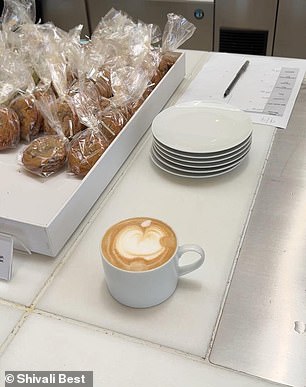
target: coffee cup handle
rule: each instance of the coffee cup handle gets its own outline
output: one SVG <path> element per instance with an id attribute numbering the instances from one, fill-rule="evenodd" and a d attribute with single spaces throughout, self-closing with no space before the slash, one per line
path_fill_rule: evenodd
<path id="1" fill-rule="evenodd" d="M 205 253 L 203 249 L 199 246 L 194 244 L 186 244 L 181 246 L 180 247 L 179 245 L 177 255 L 178 253 L 178 261 L 179 261 L 183 254 L 187 253 L 188 252 L 195 252 L 199 254 L 199 257 L 195 262 L 181 266 L 178 263 L 178 276 L 182 276 L 191 272 L 197 269 L 204 263 L 205 257 Z"/>

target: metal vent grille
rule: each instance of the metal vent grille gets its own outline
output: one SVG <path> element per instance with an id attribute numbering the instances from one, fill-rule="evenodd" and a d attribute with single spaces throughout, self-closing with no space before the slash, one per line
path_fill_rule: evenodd
<path id="1" fill-rule="evenodd" d="M 243 54 L 266 55 L 267 44 L 268 36 L 268 31 L 246 30 L 220 28 L 220 34 L 219 51 L 223 52 L 238 53 Z"/>

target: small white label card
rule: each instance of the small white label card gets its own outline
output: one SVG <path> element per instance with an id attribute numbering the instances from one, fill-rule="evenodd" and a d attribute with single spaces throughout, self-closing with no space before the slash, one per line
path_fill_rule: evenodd
<path id="1" fill-rule="evenodd" d="M 11 279 L 12 270 L 13 252 L 13 247 L 14 241 L 12 236 L 0 233 L 0 279 L 9 280 Z"/>

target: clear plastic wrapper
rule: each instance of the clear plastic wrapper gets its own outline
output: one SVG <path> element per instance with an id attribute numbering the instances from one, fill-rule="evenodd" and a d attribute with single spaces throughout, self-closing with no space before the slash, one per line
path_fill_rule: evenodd
<path id="1" fill-rule="evenodd" d="M 51 94 L 46 93 L 45 95 L 41 96 L 39 100 L 36 100 L 35 104 L 42 115 L 44 119 L 44 124 L 50 128 L 50 132 L 47 134 L 40 137 L 36 138 L 19 153 L 19 160 L 26 170 L 38 176 L 47 177 L 55 173 L 64 167 L 66 163 L 69 140 L 67 138 L 64 134 L 64 127 L 58 116 L 55 106 L 57 99 Z"/>
<path id="2" fill-rule="evenodd" d="M 45 121 L 44 132 L 51 134 L 57 132 L 55 124 L 54 128 L 54 120 L 57 120 L 62 131 L 65 136 L 70 139 L 77 133 L 81 131 L 83 127 L 79 120 L 78 116 L 73 105 L 71 101 L 68 97 L 63 97 L 55 100 L 52 105 L 51 109 L 53 116 L 53 120 Z"/>
<path id="3" fill-rule="evenodd" d="M 73 84 L 70 88 L 68 94 L 72 99 L 73 103 L 75 103 L 79 104 L 80 96 L 79 98 L 79 93 L 84 93 L 88 96 L 86 97 L 89 98 L 93 101 L 94 101 L 98 104 L 99 97 L 100 97 L 98 88 L 96 87 L 95 83 L 92 79 L 86 78 L 82 78 L 80 79 L 79 79 L 75 82 Z"/>
<path id="4" fill-rule="evenodd" d="M 196 27 L 184 17 L 180 15 L 177 15 L 173 13 L 169 13 L 167 16 L 167 22 L 164 29 L 162 37 L 162 53 L 171 52 L 175 51 L 186 41 L 195 33 Z"/>
<path id="5" fill-rule="evenodd" d="M 34 95 L 37 101 L 41 100 L 42 98 L 46 98 L 50 100 L 52 100 L 56 98 L 56 95 L 51 83 L 44 83 L 40 81 L 35 87 L 33 91 L 33 95 Z"/>
<path id="6" fill-rule="evenodd" d="M 92 93 L 88 93 L 85 80 L 79 84 L 79 90 L 73 96 L 74 105 L 82 123 L 88 127 L 88 128 L 74 136 L 70 142 L 68 154 L 68 170 L 75 175 L 81 177 L 85 176 L 95 164 L 105 151 L 110 143 L 109 137 L 112 133 L 110 129 L 102 126 L 99 120 L 100 107 L 99 103 Z M 107 131 L 108 136 L 104 135 Z"/>
<path id="7" fill-rule="evenodd" d="M 36 5 L 35 0 L 4 0 L 4 3 L 1 18 L 2 26 L 3 26 L 12 31 L 17 30 L 21 25 L 33 22 L 35 22 L 36 16 Z"/>
<path id="8" fill-rule="evenodd" d="M 57 165 L 62 165 L 50 151 L 51 144 L 64 142 L 69 161 L 69 170 L 80 176 L 84 176 L 112 142 L 173 64 L 178 56 L 173 52 L 193 34 L 195 27 L 181 16 L 170 14 L 161 40 L 161 32 L 157 26 L 134 20 L 123 12 L 112 9 L 102 18 L 94 32 L 91 41 L 85 45 L 80 44 L 81 25 L 77 26 L 67 33 L 51 23 L 35 24 L 35 0 L 6 0 L 2 17 L 3 27 L 0 36 L 0 103 L 8 104 L 17 112 L 19 124 L 19 135 L 25 141 L 35 140 L 29 143 L 28 158 L 23 158 L 28 170 L 42 176 L 47 176 L 57 170 Z M 31 169 L 30 154 L 35 154 L 37 159 Z M 41 133 L 41 126 L 45 135 L 38 139 L 34 138 Z M 67 139 L 72 140 L 67 151 Z M 11 141 L 13 147 L 16 142 Z"/>
<path id="9" fill-rule="evenodd" d="M 98 114 L 99 122 L 99 129 L 103 134 L 106 139 L 110 142 L 114 140 L 124 127 L 128 120 L 128 116 L 124 113 L 126 113 L 124 109 L 110 105 L 110 106 L 102 111 Z"/>
<path id="10" fill-rule="evenodd" d="M 126 106 L 126 108 L 128 111 L 129 116 L 132 117 L 141 106 L 144 102 L 145 100 L 145 96 L 141 96 L 137 98 L 134 98 L 136 99 L 130 101 Z"/>
<path id="11" fill-rule="evenodd" d="M 83 129 L 75 109 L 73 103 L 72 99 L 68 96 L 60 98 L 55 98 L 51 95 L 46 95 L 48 96 L 41 97 L 40 100 L 36 101 L 37 106 L 44 119 L 43 130 L 44 134 L 57 134 L 65 136 L 67 139 L 71 139 L 74 135 Z"/>
<path id="12" fill-rule="evenodd" d="M 19 120 L 17 115 L 11 108 L 1 105 L 0 106 L 0 151 L 8 149 L 17 147 L 20 139 L 20 127 Z"/>
<path id="13" fill-rule="evenodd" d="M 108 57 L 112 58 L 116 53 L 114 50 L 112 53 L 112 47 L 108 45 L 103 47 L 103 45 L 101 42 L 97 42 L 94 45 L 92 41 L 90 41 L 82 46 L 82 53 L 79 59 L 78 70 L 79 78 L 86 77 L 94 79 L 99 67 L 104 65 L 107 61 Z"/>
<path id="14" fill-rule="evenodd" d="M 38 29 L 38 42 L 36 54 L 32 59 L 33 66 L 43 84 L 50 84 L 57 97 L 56 99 L 52 98 L 40 100 L 39 105 L 44 117 L 44 126 L 43 131 L 47 134 L 54 134 L 59 132 L 59 128 L 64 135 L 69 139 L 84 128 L 80 122 L 70 95 L 70 87 L 77 81 L 78 65 L 78 61 L 81 51 L 81 46 L 79 40 L 82 26 L 77 26 L 68 33 L 59 29 L 51 23 L 47 23 Z"/>
<path id="15" fill-rule="evenodd" d="M 11 102 L 9 106 L 17 113 L 19 119 L 20 125 L 20 136 L 21 140 L 28 142 L 32 141 L 36 137 L 37 137 L 43 125 L 43 117 L 36 105 L 36 99 L 33 93 L 25 93 L 14 98 Z"/>
<path id="16" fill-rule="evenodd" d="M 5 49 L 0 56 L 0 104 L 8 103 L 19 91 L 23 91 L 22 92 L 33 89 L 34 83 L 30 70 L 17 53 L 9 49 Z"/>
<path id="17" fill-rule="evenodd" d="M 83 48 L 81 44 L 81 34 L 83 27 L 82 25 L 78 25 L 72 29 L 67 33 L 66 32 L 60 41 L 58 49 L 63 55 L 66 65 L 65 71 L 66 75 L 67 83 L 67 87 L 70 87 L 77 79 L 79 75 L 79 71 L 81 71 L 83 58 Z"/>
<path id="18" fill-rule="evenodd" d="M 116 69 L 112 74 L 112 85 L 114 96 L 112 99 L 112 103 L 117 106 L 121 106 L 128 105 L 137 101 L 141 98 L 143 94 L 147 87 L 148 83 L 154 72 L 154 67 L 142 67 L 144 66 L 134 67 L 127 66 L 120 68 Z"/>
<path id="19" fill-rule="evenodd" d="M 160 40 L 161 34 L 158 26 L 151 24 L 146 24 L 140 21 L 135 22 L 126 14 L 113 8 L 101 19 L 92 35 L 92 44 L 98 48 L 103 46 L 105 49 L 105 59 L 104 63 L 112 65 L 111 67 L 116 66 L 116 62 L 122 66 L 124 65 L 136 67 L 143 63 L 150 52 L 152 48 L 152 44 L 156 43 Z"/>
<path id="20" fill-rule="evenodd" d="M 11 35 L 9 42 L 10 47 L 17 51 L 20 57 L 23 57 L 26 62 L 39 74 L 42 81 L 50 81 L 50 75 L 49 62 L 53 63 L 57 63 L 62 60 L 58 59 L 58 58 L 63 56 L 63 48 L 60 48 L 60 44 L 67 38 L 68 33 L 55 26 L 52 22 L 41 24 L 35 24 L 32 22 L 20 25 L 18 29 L 13 33 Z"/>
<path id="21" fill-rule="evenodd" d="M 168 20 L 165 26 L 162 38 L 161 54 L 162 53 L 158 69 L 163 75 L 167 72 L 175 62 L 177 58 L 175 51 L 187 41 L 195 33 L 196 27 L 184 17 L 180 15 L 169 13 L 167 16 Z"/>
<path id="22" fill-rule="evenodd" d="M 86 175 L 91 169 L 103 154 L 107 148 L 109 144 L 109 142 L 102 133 L 101 131 L 89 128 L 75 136 L 72 140 L 69 146 L 68 157 L 68 168 L 70 172 L 77 176 L 82 177 Z"/>
<path id="23" fill-rule="evenodd" d="M 57 51 L 57 47 L 55 45 L 54 47 L 50 46 L 50 47 L 46 54 L 45 58 L 49 72 L 52 84 L 53 87 L 59 97 L 62 97 L 66 95 L 68 91 L 68 78 L 67 74 L 68 68 L 66 60 L 63 53 L 59 51 Z"/>
<path id="24" fill-rule="evenodd" d="M 111 68 L 111 84 L 113 91 L 113 96 L 110 104 L 123 113 L 127 120 L 137 111 L 147 97 L 175 62 L 178 56 L 175 50 L 188 39 L 189 39 L 196 29 L 193 24 L 188 22 L 184 17 L 173 14 L 168 14 L 168 21 L 165 27 L 162 40 L 162 48 L 159 48 L 154 45 L 160 40 L 160 34 L 157 28 L 153 25 L 143 23 L 139 21 L 136 23 L 127 15 L 120 11 L 111 9 L 106 16 L 102 18 L 93 35 L 92 44 L 98 47 L 101 42 L 112 47 L 113 52 L 116 52 L 116 57 L 112 63 L 109 59 L 108 64 Z M 103 123 L 103 117 L 106 113 L 107 109 L 103 109 L 101 121 Z M 112 127 L 107 121 L 107 127 Z"/>
<path id="25" fill-rule="evenodd" d="M 113 86 L 113 74 L 126 67 L 143 69 L 147 72 L 154 67 L 152 52 L 154 50 L 153 44 L 159 41 L 161 37 L 161 33 L 158 26 L 151 24 L 146 24 L 140 21 L 135 22 L 128 15 L 121 11 L 112 8 L 100 21 L 92 35 L 92 39 L 85 49 L 85 54 L 87 70 L 86 74 L 92 74 L 98 71 L 102 66 L 110 71 L 111 86 Z M 91 77 L 95 80 L 95 76 Z"/>
<path id="26" fill-rule="evenodd" d="M 167 22 L 164 29 L 162 37 L 162 42 L 160 54 L 159 63 L 155 73 L 151 80 L 151 90 L 156 86 L 169 70 L 173 65 L 178 57 L 175 51 L 186 41 L 195 33 L 196 27 L 191 23 L 184 17 L 170 12 L 167 16 Z"/>
<path id="27" fill-rule="evenodd" d="M 4 32 L 0 30 L 0 54 L 2 55 L 6 48 L 6 38 L 4 33 L 2 33 Z"/>
<path id="28" fill-rule="evenodd" d="M 152 73 L 147 73 L 143 67 L 135 68 L 128 66 L 127 66 L 113 70 L 111 79 L 113 94 L 112 98 L 105 98 L 103 97 L 99 99 L 99 108 L 97 110 L 95 115 L 99 122 L 98 126 L 105 136 L 111 143 L 124 127 L 128 121 L 144 101 L 143 94 L 146 89 L 149 80 Z"/>
<path id="29" fill-rule="evenodd" d="M 35 76 L 36 83 L 41 82 L 45 84 L 51 83 L 51 78 L 48 64 L 47 59 L 50 48 L 53 44 L 49 39 L 47 35 L 43 33 L 42 26 L 33 23 L 25 24 L 20 27 L 17 34 L 18 38 L 15 43 L 15 48 L 18 53 L 19 57 L 23 57 L 26 62 L 31 69 Z"/>
<path id="30" fill-rule="evenodd" d="M 111 98 L 113 95 L 113 90 L 111 82 L 111 74 L 110 70 L 105 67 L 100 66 L 102 67 L 99 67 L 94 79 L 96 87 L 97 87 L 100 97 L 105 98 Z"/>
<path id="31" fill-rule="evenodd" d="M 159 62 L 159 56 L 160 50 L 155 48 L 154 45 L 161 40 L 161 33 L 158 27 L 152 24 L 146 24 L 140 21 L 135 22 L 128 15 L 121 11 L 111 9 L 100 21 L 93 34 L 91 42 L 84 47 L 84 65 L 82 74 L 86 74 L 86 77 L 94 82 L 98 89 L 100 107 L 106 117 L 107 126 L 112 127 L 109 123 L 110 109 L 115 109 L 116 113 L 110 113 L 117 117 L 124 116 L 125 123 L 142 103 L 144 98 L 144 94 L 155 72 Z M 122 128 L 123 117 L 121 117 L 113 126 Z"/>
<path id="32" fill-rule="evenodd" d="M 79 75 L 79 79 L 74 82 L 70 88 L 68 93 L 71 95 L 78 93 L 80 88 L 84 90 L 86 94 L 90 95 L 97 100 L 99 105 L 101 109 L 103 109 L 110 104 L 110 98 L 113 97 L 113 91 L 111 83 L 111 76 L 109 70 L 101 66 L 98 70 L 94 70 L 94 74 L 90 73 L 86 75 Z"/>
<path id="33" fill-rule="evenodd" d="M 70 35 L 53 24 L 49 22 L 44 24 L 26 24 L 20 27 L 18 31 L 18 39 L 19 43 L 17 50 L 20 56 L 24 57 L 40 82 L 47 84 L 51 83 L 58 96 L 66 95 L 68 88 L 68 56 L 71 58 L 74 45 L 77 43 L 73 40 L 77 34 L 74 30 Z M 71 79 L 71 72 L 76 70 L 70 68 L 69 79 Z M 79 32 L 78 28 L 74 29 Z"/>
<path id="34" fill-rule="evenodd" d="M 74 93 L 71 96 L 71 100 L 76 110 L 78 116 L 81 123 L 88 128 L 91 128 L 91 130 L 100 131 L 100 120 L 101 108 L 99 99 L 96 98 L 97 94 L 97 88 L 92 86 L 95 84 L 90 80 L 86 79 L 79 79 L 78 86 Z"/>
<path id="35" fill-rule="evenodd" d="M 14 49 L 20 46 L 19 41 L 19 36 L 18 32 L 21 26 L 28 24 L 34 24 L 36 17 L 36 9 L 35 0 L 4 0 L 4 4 L 2 13 L 1 18 L 1 31 L 3 35 L 5 40 L 6 48 L 10 48 Z"/>
<path id="36" fill-rule="evenodd" d="M 35 139 L 27 146 L 23 150 L 19 157 L 21 162 L 26 170 L 36 175 L 44 177 L 48 177 L 62 169 L 66 163 L 68 147 L 68 140 L 64 136 L 58 135 L 46 135 Z"/>

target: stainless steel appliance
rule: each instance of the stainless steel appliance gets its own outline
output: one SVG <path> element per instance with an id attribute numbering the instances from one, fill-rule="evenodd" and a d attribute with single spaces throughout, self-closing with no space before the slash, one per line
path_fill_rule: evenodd
<path id="1" fill-rule="evenodd" d="M 86 3 L 84 0 L 39 0 L 39 15 L 44 23 L 45 22 L 52 21 L 57 26 L 65 30 L 69 30 L 79 24 L 84 25 L 82 33 L 83 37 L 90 35 L 88 20 L 87 16 Z"/>
<path id="2" fill-rule="evenodd" d="M 90 35 L 103 15 L 112 7 L 125 11 L 132 16 L 146 22 L 158 24 L 162 29 L 165 24 L 167 13 L 172 12 L 183 15 L 189 20 L 194 23 L 197 29 L 193 37 L 184 44 L 183 48 L 211 51 L 218 51 L 251 54 L 283 56 L 289 57 L 306 58 L 306 0 L 128 0 L 36 0 L 38 13 L 43 21 L 52 21 L 61 28 L 67 30 L 79 23 L 84 24 L 84 35 Z"/>
<path id="3" fill-rule="evenodd" d="M 306 58 L 306 0 L 279 0 L 278 16 L 277 21 L 275 35 L 275 39 L 273 55 L 277 56 L 292 57 Z"/>
<path id="4" fill-rule="evenodd" d="M 273 51 L 273 46 L 274 32 L 277 15 L 278 0 L 215 0 L 215 16 L 214 39 L 214 51 L 221 51 L 239 53 L 255 54 L 260 55 L 272 55 Z"/>
<path id="5" fill-rule="evenodd" d="M 182 15 L 195 25 L 197 29 L 195 33 L 191 39 L 187 41 L 183 47 L 198 50 L 206 50 L 211 51 L 213 48 L 213 25 L 214 3 L 212 0 L 206 1 L 192 1 L 170 0 L 166 1 L 160 0 L 131 0 L 127 1 L 123 0 L 87 0 L 88 8 L 88 12 L 91 29 L 93 31 L 101 17 L 107 13 L 109 9 L 113 7 L 124 11 L 136 18 L 148 23 L 153 23 L 158 25 L 163 29 L 167 19 L 167 13 L 171 12 Z"/>

